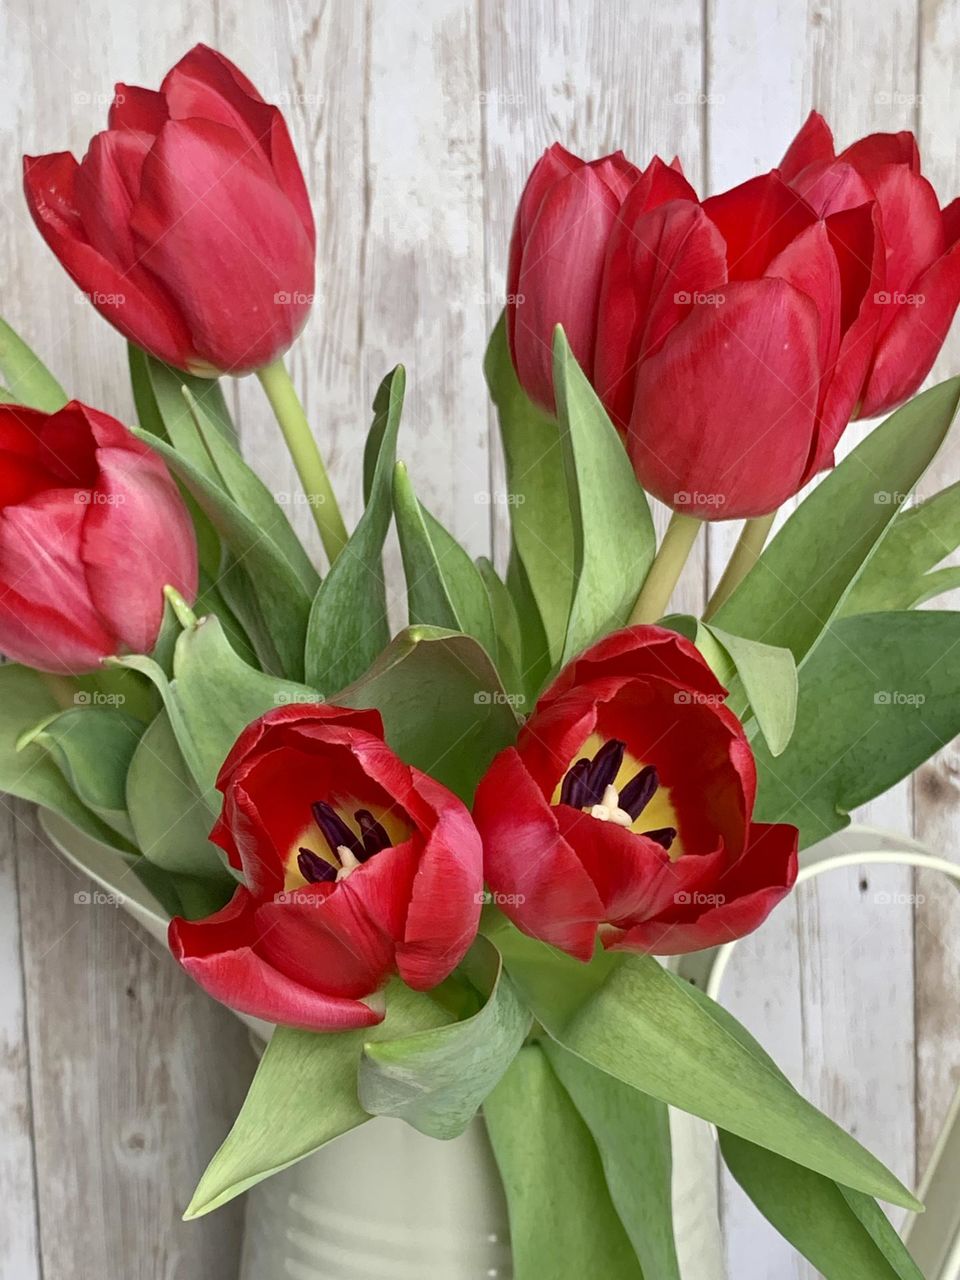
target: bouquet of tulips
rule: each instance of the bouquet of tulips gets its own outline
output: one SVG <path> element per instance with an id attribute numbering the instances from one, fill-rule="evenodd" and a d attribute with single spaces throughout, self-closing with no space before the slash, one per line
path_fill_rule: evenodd
<path id="1" fill-rule="evenodd" d="M 759 1209 L 831 1280 L 921 1275 L 875 1200 L 918 1210 L 918 1202 L 879 1161 L 800 1096 L 744 1028 L 664 959 L 712 950 L 755 929 L 794 886 L 799 851 L 843 829 L 852 809 L 891 787 L 960 731 L 960 613 L 915 608 L 960 582 L 960 569 L 938 567 L 960 543 L 960 484 L 906 504 L 946 436 L 960 401 L 956 377 L 910 400 L 933 365 L 960 298 L 960 201 L 941 211 L 909 134 L 870 136 L 837 153 L 825 121 L 813 114 L 775 171 L 701 201 L 675 160 L 638 169 L 620 153 L 586 163 L 556 144 L 536 164 L 520 200 L 509 256 L 505 315 L 490 339 L 486 370 L 505 450 L 513 544 L 505 573 L 470 557 L 422 503 L 402 462 L 404 369 L 390 371 L 376 393 L 364 454 L 364 513 L 349 533 L 283 360 L 310 312 L 316 240 L 310 202 L 283 117 L 223 55 L 198 45 L 167 74 L 159 91 L 120 85 L 108 122 L 79 164 L 68 152 L 25 159 L 25 195 L 38 230 L 92 305 L 128 339 L 138 426 L 73 400 L 9 326 L 0 334 L 0 651 L 0 787 L 40 805 L 50 837 L 100 880 L 161 904 L 175 960 L 213 997 L 273 1031 L 243 1109 L 187 1210 L 197 1217 L 374 1116 L 396 1116 L 439 1141 L 462 1133 L 481 1108 L 508 1199 L 515 1276 L 676 1279 L 668 1107 L 715 1124 L 723 1158 Z M 321 577 L 271 492 L 242 459 L 218 378 L 256 373 L 292 454 L 327 556 Z M 745 519 L 740 541 L 703 619 L 668 613 L 673 586 L 704 521 Z M 401 549 L 409 620 L 391 636 L 382 551 L 392 522 Z M 849 422 L 901 406 L 836 466 L 834 453 Z M 818 481 L 766 545 L 775 512 L 817 476 Z M 648 494 L 674 513 L 658 546 Z"/>

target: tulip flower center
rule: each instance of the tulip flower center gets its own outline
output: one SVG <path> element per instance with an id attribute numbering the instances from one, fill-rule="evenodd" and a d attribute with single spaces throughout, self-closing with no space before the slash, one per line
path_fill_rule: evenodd
<path id="1" fill-rule="evenodd" d="M 598 745 L 599 739 L 593 738 L 585 745 L 595 753 L 578 759 L 565 774 L 559 789 L 559 802 L 584 811 L 597 820 L 612 823 L 635 832 L 671 851 L 678 834 L 672 807 L 662 789 L 656 768 L 651 763 L 638 768 L 639 763 L 627 757 L 625 741 L 613 738 Z M 673 819 L 673 825 L 655 826 L 652 809 L 663 808 L 665 817 Z"/>
<path id="2" fill-rule="evenodd" d="M 316 801 L 311 806 L 314 821 L 329 848 L 329 857 L 303 846 L 299 847 L 297 861 L 299 872 L 307 883 L 335 883 L 345 879 L 372 856 L 394 844 L 385 827 L 365 808 L 356 809 L 352 817 L 357 831 L 326 801 Z"/>

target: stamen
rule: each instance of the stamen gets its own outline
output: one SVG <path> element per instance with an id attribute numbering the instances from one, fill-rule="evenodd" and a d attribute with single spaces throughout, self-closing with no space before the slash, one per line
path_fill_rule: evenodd
<path id="1" fill-rule="evenodd" d="M 384 827 L 377 821 L 369 810 L 359 808 L 354 815 L 359 826 L 363 842 L 363 855 L 360 860 L 363 861 L 376 853 L 392 846 L 392 840 Z"/>
<path id="2" fill-rule="evenodd" d="M 620 805 L 631 817 L 635 821 L 652 798 L 659 786 L 659 779 L 656 768 L 652 765 L 648 765 L 639 771 L 623 788 L 620 794 Z"/>
<path id="3" fill-rule="evenodd" d="M 560 802 L 575 808 L 582 808 L 591 801 L 585 783 L 592 767 L 590 759 L 582 758 L 571 767 L 564 778 L 561 789 Z"/>
<path id="4" fill-rule="evenodd" d="M 626 748 L 626 742 L 612 738 L 600 748 L 594 757 L 586 782 L 589 793 L 589 799 L 596 803 L 605 803 L 602 799 L 605 791 L 615 780 L 621 766 Z"/>
<path id="5" fill-rule="evenodd" d="M 336 851 L 341 863 L 340 869 L 336 874 L 336 881 L 339 882 L 349 877 L 358 867 L 362 865 L 362 860 L 357 858 L 351 849 L 341 844 Z"/>
<path id="6" fill-rule="evenodd" d="M 677 830 L 671 826 L 647 831 L 640 833 L 645 837 L 653 841 L 661 846 L 666 850 L 670 849 L 677 835 Z"/>
<path id="7" fill-rule="evenodd" d="M 315 822 L 323 834 L 333 853 L 337 854 L 341 846 L 347 847 L 358 859 L 362 860 L 364 849 L 363 843 L 344 821 L 332 806 L 326 802 L 318 801 L 311 806 Z"/>
<path id="8" fill-rule="evenodd" d="M 307 883 L 320 883 L 337 881 L 338 869 L 311 850 L 300 846 L 298 860 L 298 867 L 302 876 Z"/>

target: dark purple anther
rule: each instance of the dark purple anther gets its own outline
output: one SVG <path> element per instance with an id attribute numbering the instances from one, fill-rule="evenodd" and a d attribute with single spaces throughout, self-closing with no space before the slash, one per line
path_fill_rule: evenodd
<path id="1" fill-rule="evenodd" d="M 601 804 L 606 787 L 613 784 L 622 764 L 626 746 L 625 742 L 615 739 L 610 739 L 600 748 L 594 757 L 586 783 L 589 795 L 588 803 Z"/>
<path id="2" fill-rule="evenodd" d="M 647 831 L 640 833 L 645 837 L 655 842 L 666 850 L 670 849 L 676 837 L 677 833 L 676 829 L 672 827 L 666 827 Z"/>
<path id="3" fill-rule="evenodd" d="M 300 846 L 298 860 L 298 867 L 303 878 L 309 883 L 335 882 L 337 877 L 337 868 L 311 850 Z"/>
<path id="4" fill-rule="evenodd" d="M 620 806 L 635 821 L 658 789 L 659 779 L 656 769 L 653 765 L 648 765 L 639 771 L 621 790 L 619 800 Z"/>
<path id="5" fill-rule="evenodd" d="M 590 803 L 586 786 L 586 779 L 590 772 L 592 765 L 590 759 L 584 758 L 577 761 L 568 771 L 565 777 L 561 788 L 560 803 L 566 804 L 576 808 L 581 808 Z"/>
<path id="6" fill-rule="evenodd" d="M 337 851 L 340 846 L 346 846 L 360 862 L 365 856 L 363 844 L 359 838 L 348 826 L 332 806 L 326 802 L 318 801 L 312 804 L 312 812 L 316 823 L 325 837 L 333 853 L 339 857 Z"/>
<path id="7" fill-rule="evenodd" d="M 375 819 L 370 811 L 365 809 L 358 809 L 355 815 L 363 840 L 363 856 L 361 860 L 392 846 L 392 841 L 383 825 Z"/>

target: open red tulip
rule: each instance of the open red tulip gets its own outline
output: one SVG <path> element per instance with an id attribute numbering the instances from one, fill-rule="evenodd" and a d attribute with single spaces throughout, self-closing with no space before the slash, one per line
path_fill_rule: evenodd
<path id="1" fill-rule="evenodd" d="M 543 696 L 514 746 L 498 754 L 477 790 L 473 816 L 483 839 L 486 879 L 503 910 L 523 932 L 587 961 L 593 954 L 598 936 L 604 947 L 667 955 L 693 951 L 730 941 L 755 929 L 793 886 L 797 872 L 798 831 L 790 825 L 754 823 L 755 765 L 742 725 L 724 705 L 725 693 L 696 649 L 683 638 L 659 627 L 639 626 L 617 632 L 572 661 Z"/>
<path id="2" fill-rule="evenodd" d="M 417 991 L 435 987 L 456 967 L 475 937 L 482 901 L 482 855 L 479 837 L 464 804 L 435 780 L 400 760 L 385 743 L 380 714 L 315 704 L 281 706 L 246 728 L 223 765 L 217 784 L 224 797 L 221 816 L 211 836 L 244 879 L 228 906 L 201 921 L 172 920 L 169 941 L 177 960 L 206 991 L 233 1009 L 277 1023 L 318 1031 L 373 1025 L 384 1017 L 371 998 L 394 972 Z"/>
<path id="3" fill-rule="evenodd" d="M 167 73 L 159 92 L 118 84 L 106 131 L 96 134 L 80 164 L 67 152 L 24 158 L 24 184 L 29 207 L 41 234 L 91 303 L 130 340 L 171 365 L 199 374 L 245 373 L 271 363 L 290 346 L 306 321 L 314 289 L 315 229 L 305 185 L 282 114 L 264 101 L 244 74 L 219 52 L 198 44 Z"/>
<path id="4" fill-rule="evenodd" d="M 941 210 L 935 191 L 922 173 L 916 137 L 908 131 L 892 134 L 877 133 L 864 137 L 837 154 L 830 128 L 818 112 L 812 112 L 784 156 L 781 175 L 823 218 L 875 201 L 879 207 L 883 246 L 882 273 L 874 289 L 880 314 L 858 416 L 871 417 L 897 406 L 918 389 L 938 356 L 960 300 L 960 198 Z"/>
<path id="5" fill-rule="evenodd" d="M 120 652 L 149 653 L 156 643 L 164 612 L 163 587 L 170 584 L 191 602 L 197 591 L 197 551 L 191 519 L 162 459 L 112 417 L 74 401 L 52 415 L 15 405 L 0 405 L 0 653 L 47 673 L 75 674 L 98 669 L 102 659 Z"/>

